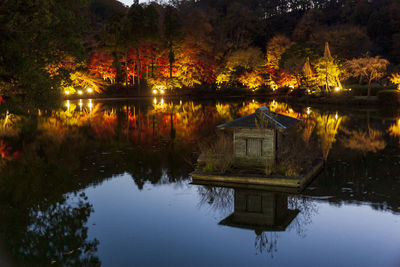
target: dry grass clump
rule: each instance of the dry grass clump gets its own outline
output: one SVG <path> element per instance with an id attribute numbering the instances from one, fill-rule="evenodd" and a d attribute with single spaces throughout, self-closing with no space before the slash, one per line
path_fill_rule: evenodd
<path id="1" fill-rule="evenodd" d="M 199 163 L 201 169 L 205 172 L 215 172 L 224 173 L 229 170 L 232 166 L 234 160 L 233 149 L 233 142 L 232 137 L 223 133 L 217 135 L 216 141 L 211 141 L 200 143 L 199 145 L 201 153 L 201 159 Z"/>
<path id="2" fill-rule="evenodd" d="M 317 142 L 310 135 L 307 139 L 301 138 L 304 133 L 302 128 L 295 128 L 284 134 L 281 141 L 278 152 L 278 163 L 276 167 L 272 170 L 267 168 L 266 172 L 274 173 L 278 173 L 287 176 L 297 176 L 312 167 L 313 161 L 321 156 L 320 148 Z"/>

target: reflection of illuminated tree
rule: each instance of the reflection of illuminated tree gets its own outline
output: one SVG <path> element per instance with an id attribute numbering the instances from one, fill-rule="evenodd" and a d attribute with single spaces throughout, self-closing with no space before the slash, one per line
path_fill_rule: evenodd
<path id="1" fill-rule="evenodd" d="M 391 136 L 393 136 L 399 138 L 399 142 L 400 140 L 400 118 L 397 122 L 397 123 L 391 125 L 388 130 Z"/>
<path id="2" fill-rule="evenodd" d="M 277 101 L 273 101 L 269 103 L 268 107 L 270 110 L 270 111 L 282 114 L 293 117 L 298 118 L 299 118 L 300 114 L 298 113 L 297 113 L 285 103 L 275 102 Z"/>
<path id="3" fill-rule="evenodd" d="M 386 147 L 386 143 L 383 137 L 383 133 L 378 130 L 370 129 L 366 132 L 359 130 L 351 130 L 343 129 L 343 131 L 347 136 L 341 139 L 341 141 L 345 147 L 362 152 L 364 155 L 368 152 L 372 152 L 375 153 L 380 150 L 384 149 Z"/>
<path id="4" fill-rule="evenodd" d="M 324 160 L 327 160 L 329 152 L 332 147 L 332 145 L 336 140 L 336 136 L 338 132 L 338 129 L 342 121 L 342 117 L 337 115 L 337 113 L 335 117 L 331 114 L 318 114 L 314 113 L 314 117 L 317 123 L 316 130 L 317 128 L 317 134 L 320 140 L 321 148 Z"/>
<path id="5" fill-rule="evenodd" d="M 306 118 L 305 123 L 302 123 L 302 137 L 306 145 L 308 145 L 310 142 L 311 137 L 314 130 L 316 126 L 316 122 L 314 120 Z"/>
<path id="6" fill-rule="evenodd" d="M 238 113 L 240 116 L 244 116 L 249 115 L 255 112 L 262 104 L 255 101 L 244 105 L 244 106 L 239 109 Z"/>
<path id="7" fill-rule="evenodd" d="M 232 119 L 231 109 L 231 105 L 227 104 L 217 104 L 216 107 L 217 112 L 220 117 L 225 121 L 231 121 Z"/>

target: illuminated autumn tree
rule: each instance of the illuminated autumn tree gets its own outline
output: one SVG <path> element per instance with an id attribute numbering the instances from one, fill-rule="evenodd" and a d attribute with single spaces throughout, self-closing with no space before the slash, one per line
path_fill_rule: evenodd
<path id="1" fill-rule="evenodd" d="M 63 55 L 58 62 L 51 64 L 47 65 L 46 68 L 51 77 L 54 77 L 62 75 L 61 84 L 61 90 L 68 94 L 73 93 L 77 90 L 77 88 L 93 91 L 100 93 L 102 88 L 105 84 L 103 80 L 99 77 L 97 77 L 86 70 L 85 64 L 77 62 L 76 58 L 69 55 Z"/>
<path id="2" fill-rule="evenodd" d="M 397 137 L 399 140 L 400 143 L 400 119 L 398 119 L 398 121 L 390 126 L 388 130 L 391 136 Z"/>
<path id="3" fill-rule="evenodd" d="M 396 73 L 392 74 L 390 78 L 391 82 L 395 84 L 396 86 L 397 84 L 397 87 L 400 91 L 400 73 Z"/>
<path id="4" fill-rule="evenodd" d="M 258 71 L 254 71 L 248 72 L 250 71 L 245 71 L 245 72 L 241 74 L 238 78 L 238 81 L 244 85 L 248 88 L 253 90 L 257 89 L 263 85 L 264 81 L 263 77 L 261 75 Z"/>
<path id="5" fill-rule="evenodd" d="M 193 87 L 197 85 L 204 84 L 210 84 L 214 82 L 215 78 L 215 73 L 216 65 L 212 59 L 201 54 L 199 48 L 191 46 L 185 46 L 181 49 L 180 49 L 176 55 L 175 68 L 176 66 L 176 77 L 184 87 Z"/>
<path id="6" fill-rule="evenodd" d="M 112 85 L 115 82 L 116 70 L 113 66 L 113 60 L 112 55 L 105 51 L 96 51 L 90 55 L 88 62 L 88 68 L 90 72 L 104 80 L 108 80 Z"/>
<path id="7" fill-rule="evenodd" d="M 281 59 L 282 54 L 289 48 L 291 47 L 293 43 L 292 43 L 290 39 L 285 36 L 281 35 L 276 35 L 268 42 L 267 47 L 266 60 L 266 64 L 275 69 L 279 69 L 279 63 Z"/>
<path id="8" fill-rule="evenodd" d="M 300 72 L 295 72 L 299 75 L 297 76 L 285 70 L 279 70 L 275 78 L 275 82 L 278 87 L 294 87 L 295 85 L 298 86 L 300 82 Z"/>
<path id="9" fill-rule="evenodd" d="M 304 65 L 303 64 L 302 73 L 302 84 L 307 88 L 307 92 L 310 93 L 315 89 L 317 88 L 318 78 L 317 76 L 312 69 L 309 58 L 308 56 Z"/>
<path id="10" fill-rule="evenodd" d="M 221 85 L 222 84 L 228 84 L 236 82 L 239 78 L 245 71 L 249 72 L 256 71 L 262 69 L 263 63 L 263 55 L 260 49 L 253 47 L 246 49 L 238 50 L 234 51 L 228 58 L 224 67 L 217 76 L 216 79 L 217 84 Z"/>
<path id="11" fill-rule="evenodd" d="M 302 79 L 304 71 L 304 67 L 307 62 L 307 58 L 313 59 L 317 58 L 317 54 L 315 51 L 315 47 L 304 44 L 295 44 L 285 51 L 282 55 L 280 63 L 281 70 L 281 80 L 280 84 L 292 87 L 300 87 L 302 84 Z M 288 83 L 283 81 L 292 81 L 292 84 L 286 85 Z"/>
<path id="12" fill-rule="evenodd" d="M 98 93 L 102 92 L 102 88 L 103 88 L 105 84 L 103 80 L 99 78 L 97 78 L 89 73 L 85 71 L 76 71 L 72 73 L 71 73 L 69 78 L 73 87 L 76 88 L 82 88 L 88 90 L 89 93 L 93 91 L 90 90 L 92 90 Z"/>
<path id="13" fill-rule="evenodd" d="M 340 64 L 337 59 L 333 58 L 330 51 L 328 42 L 325 45 L 324 56 L 315 62 L 314 66 L 318 76 L 319 84 L 325 87 L 326 92 L 330 92 L 330 88 L 333 86 L 342 89 L 342 84 L 341 86 L 340 78 L 344 71 L 344 70 Z"/>
<path id="14" fill-rule="evenodd" d="M 362 81 L 362 80 L 366 80 L 368 84 L 368 92 L 367 96 L 369 97 L 371 93 L 371 83 L 381 78 L 386 74 L 386 70 L 389 64 L 389 61 L 378 56 L 374 57 L 366 56 L 366 57 L 350 60 L 346 62 L 346 67 L 348 71 L 350 76 L 358 78 Z"/>

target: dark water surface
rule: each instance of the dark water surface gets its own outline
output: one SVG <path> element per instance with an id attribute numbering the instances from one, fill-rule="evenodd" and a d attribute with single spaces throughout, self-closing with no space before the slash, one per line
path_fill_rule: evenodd
<path id="1" fill-rule="evenodd" d="M 64 107 L 57 110 L 30 110 L 27 116 L 9 106 L 0 113 L 0 265 L 37 266 L 266 266 L 400 266 L 400 113 L 396 110 L 294 106 L 273 101 L 203 101 L 151 99 L 139 102 L 101 102 L 88 100 L 64 102 Z M 273 192 L 257 188 L 248 189 L 191 184 L 190 172 L 194 169 L 199 152 L 198 143 L 213 139 L 216 125 L 251 113 L 262 104 L 267 104 L 272 110 L 303 119 L 303 125 L 298 137 L 327 159 L 325 169 L 301 194 Z M 265 217 L 254 216 L 261 209 L 265 211 Z"/>

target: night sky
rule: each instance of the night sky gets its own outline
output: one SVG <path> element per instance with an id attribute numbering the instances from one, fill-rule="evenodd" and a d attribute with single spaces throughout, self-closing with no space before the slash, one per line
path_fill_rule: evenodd
<path id="1" fill-rule="evenodd" d="M 135 0 L 118 0 L 128 6 L 131 6 L 134 1 Z M 139 4 L 140 3 L 148 2 L 148 0 L 139 0 Z"/>

